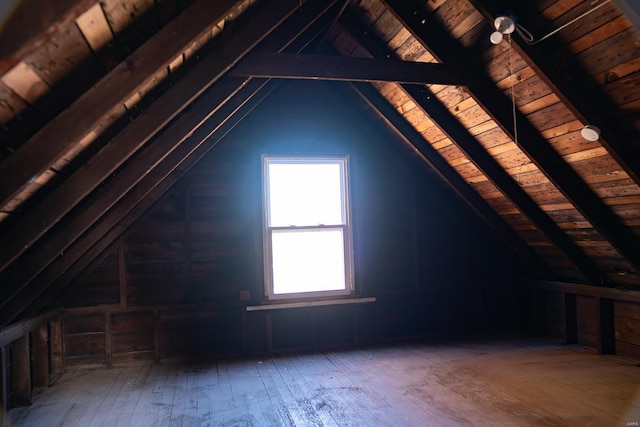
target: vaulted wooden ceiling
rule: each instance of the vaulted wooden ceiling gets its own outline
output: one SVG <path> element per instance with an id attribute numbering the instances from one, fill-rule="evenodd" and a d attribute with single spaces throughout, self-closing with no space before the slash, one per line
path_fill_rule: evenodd
<path id="1" fill-rule="evenodd" d="M 35 313 L 93 264 L 110 245 L 194 164 L 248 114 L 284 77 L 336 80 L 336 89 L 349 92 L 376 113 L 409 147 L 523 257 L 539 277 L 604 285 L 636 286 L 640 284 L 640 49 L 638 8 L 628 1 L 536 0 L 434 0 L 413 2 L 401 0 L 241 0 L 75 0 L 39 2 L 24 0 L 9 11 L 0 34 L 0 217 L 0 325 L 26 314 Z M 516 17 L 518 25 L 533 35 L 534 43 L 527 43 L 523 29 L 494 46 L 489 40 L 495 16 L 506 13 Z M 602 130 L 599 141 L 586 141 L 579 133 L 587 123 Z"/>

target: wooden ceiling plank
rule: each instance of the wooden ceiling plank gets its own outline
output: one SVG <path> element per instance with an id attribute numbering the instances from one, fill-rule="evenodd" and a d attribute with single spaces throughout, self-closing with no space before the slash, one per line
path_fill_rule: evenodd
<path id="1" fill-rule="evenodd" d="M 295 54 L 279 54 L 255 52 L 246 56 L 230 71 L 230 75 L 266 78 L 283 78 L 366 82 L 375 81 L 433 84 L 466 85 L 466 79 L 460 77 L 460 73 L 457 67 L 434 63 L 427 63 L 395 60 L 383 58 L 378 59 L 347 57 L 337 55 Z"/>
<path id="2" fill-rule="evenodd" d="M 141 115 L 114 138 L 99 152 L 41 201 L 39 205 L 26 213 L 20 223 L 8 230 L 3 237 L 9 243 L 0 256 L 0 269 L 4 269 L 45 233 L 78 203 L 109 176 L 156 133 L 225 72 L 293 12 L 299 4 L 294 0 L 288 0 L 279 8 L 271 8 L 265 13 L 259 15 L 228 39 L 226 43 L 215 50 L 191 70 L 188 77 L 181 80 L 166 92 Z M 174 139 L 171 144 L 175 144 L 181 139 Z M 146 167 L 139 172 L 144 173 Z"/>
<path id="3" fill-rule="evenodd" d="M 640 157 L 634 151 L 632 146 L 626 142 L 628 138 L 624 136 L 616 126 L 611 126 L 606 113 L 611 107 L 610 103 L 600 97 L 593 99 L 594 93 L 593 91 L 578 87 L 575 81 L 569 82 L 563 77 L 559 69 L 551 62 L 547 53 L 542 49 L 519 42 L 515 37 L 511 44 L 517 52 L 536 72 L 579 120 L 584 124 L 589 124 L 597 126 L 604 131 L 599 141 L 614 158 L 634 180 L 640 186 Z M 491 19 L 498 14 L 503 12 L 497 0 L 470 0 L 475 6 L 487 19 Z M 626 0 L 616 0 L 625 4 Z"/>
<path id="4" fill-rule="evenodd" d="M 415 129 L 394 107 L 372 87 L 365 83 L 352 83 L 355 93 L 365 101 L 371 108 L 399 137 L 405 143 L 423 159 L 445 183 L 449 185 L 463 201 L 469 205 L 489 226 L 497 232 L 500 237 L 532 266 L 535 273 L 545 276 L 550 276 L 549 268 L 541 261 L 521 238 L 487 203 L 480 195 L 473 190 L 470 186 L 429 144 L 425 144 L 424 138 Z"/>
<path id="5" fill-rule="evenodd" d="M 525 215 L 557 246 L 561 249 L 584 274 L 596 284 L 601 284 L 601 278 L 596 266 L 573 241 L 549 217 L 523 189 L 469 132 L 463 123 L 426 87 L 415 85 L 400 85 L 403 89 L 414 101 L 475 165 Z M 387 57 L 390 52 L 380 43 L 367 36 L 363 29 L 345 19 L 343 23 L 352 36 L 370 53 L 375 57 Z"/>
<path id="6" fill-rule="evenodd" d="M 167 146 L 183 151 L 195 142 L 202 143 L 212 131 L 208 129 L 214 121 L 210 117 L 224 117 L 233 113 L 229 106 L 223 102 L 212 98 L 221 97 L 229 92 L 220 93 L 225 81 L 228 88 L 233 88 L 233 82 L 238 83 L 238 78 L 225 77 L 209 91 L 214 94 L 206 99 L 200 98 L 192 105 L 186 118 L 179 119 L 153 143 L 158 148 L 153 155 L 147 155 L 140 160 L 138 156 L 119 174 L 102 188 L 100 193 L 75 216 L 66 222 L 66 227 L 57 226 L 51 236 L 45 236 L 46 242 L 38 247 L 33 256 L 17 260 L 18 266 L 12 265 L 10 273 L 14 275 L 10 282 L 24 284 L 16 286 L 14 290 L 0 290 L 7 295 L 20 295 L 15 292 L 27 292 L 29 287 L 24 286 L 35 276 L 34 272 L 38 272 L 50 264 L 58 253 L 62 253 L 83 232 L 91 226 L 111 207 L 124 196 L 124 188 L 137 193 L 138 189 L 132 185 L 154 172 L 159 164 L 166 168 L 169 163 L 161 159 L 172 159 L 174 169 L 176 159 L 185 159 L 171 154 L 166 157 Z M 285 49 L 299 51 L 306 47 L 332 20 L 334 9 L 337 4 L 336 0 L 329 0 L 322 2 L 313 2 L 313 6 L 305 7 L 290 20 L 281 26 L 279 31 L 267 37 L 260 46 L 262 49 L 279 51 Z M 248 26 L 244 29 L 252 34 L 268 35 L 271 31 L 258 31 L 252 26 Z M 191 135 L 182 145 L 175 147 L 177 141 L 184 139 L 181 135 Z M 212 116 L 211 105 L 219 105 L 220 110 Z M 294 10 L 297 3 L 292 0 L 287 6 Z M 271 13 L 278 15 L 278 12 L 270 9 Z M 158 160 L 158 155 L 162 156 L 163 151 L 165 155 Z M 241 88 L 245 93 L 250 89 Z"/>
<path id="7" fill-rule="evenodd" d="M 21 58 L 27 57 L 60 28 L 71 22 L 85 12 L 96 0 L 25 0 L 18 2 L 19 6 L 3 25 L 0 29 L 0 76 L 19 62 Z"/>
<path id="8" fill-rule="evenodd" d="M 106 18 L 115 35 L 115 39 L 124 53 L 128 53 L 135 50 L 138 46 L 138 43 L 150 34 L 155 33 L 159 24 L 156 14 L 154 0 L 138 0 L 134 2 L 126 0 L 100 0 Z"/>
<path id="9" fill-rule="evenodd" d="M 585 182 L 561 157 L 538 132 L 528 119 L 522 113 L 516 112 L 521 148 L 557 186 L 582 214 L 618 251 L 626 259 L 640 272 L 640 247 L 625 231 L 621 220 L 591 189 Z M 443 62 L 463 63 L 466 55 L 463 49 L 443 30 L 434 23 L 427 27 L 421 25 L 422 11 L 414 11 L 401 1 L 393 0 L 383 0 L 412 33 Z M 475 73 L 472 77 L 474 81 L 468 87 L 469 91 L 504 130 L 513 137 L 514 133 L 511 102 L 486 75 Z M 592 99 L 576 104 L 585 110 L 578 110 L 568 99 L 579 99 L 566 95 L 575 93 L 566 84 L 554 79 L 552 89 L 580 115 L 593 104 Z M 628 172 L 638 179 L 636 171 L 640 171 L 640 157 L 631 152 L 630 147 L 624 147 L 620 138 L 620 147 L 610 151 L 617 160 L 622 156 L 630 162 L 638 163 L 638 167 L 629 168 L 629 164 L 622 162 Z M 614 130 L 604 122 L 588 120 L 592 124 L 599 125 L 613 134 Z M 541 69 L 535 64 L 546 64 L 541 54 L 536 56 L 537 63 L 533 61 L 528 65 Z M 480 0 L 472 0 L 477 5 Z"/>
<path id="10" fill-rule="evenodd" d="M 0 78 L 5 86 L 9 88 L 26 102 L 31 105 L 36 105 L 39 99 L 40 99 L 50 92 L 50 88 L 46 82 L 36 73 L 30 65 L 25 62 L 21 62 Z"/>
<path id="11" fill-rule="evenodd" d="M 117 50 L 111 29 L 99 2 L 92 6 L 89 10 L 76 19 L 76 24 L 82 33 L 85 39 L 105 70 L 110 70 L 117 64 L 113 58 L 117 58 L 121 55 L 115 53 Z"/>
<path id="12" fill-rule="evenodd" d="M 200 145 L 186 159 L 178 154 L 180 147 L 162 162 L 159 167 L 152 170 L 138 185 L 134 191 L 127 193 L 122 200 L 101 219 L 97 225 L 75 242 L 67 253 L 68 257 L 61 258 L 51 264 L 34 281 L 33 285 L 23 290 L 14 303 L 24 309 L 46 288 L 46 292 L 29 313 L 36 312 L 50 301 L 76 277 L 93 259 L 116 239 L 184 174 L 235 126 L 243 118 L 272 91 L 275 85 L 261 89 L 259 96 L 254 96 L 234 114 L 226 109 L 213 115 L 217 120 L 234 117 L 219 127 L 209 139 L 209 143 Z M 287 47 L 294 50 L 300 50 L 306 46 L 320 29 L 328 24 L 330 20 L 316 21 L 309 34 Z M 205 135 L 199 136 L 196 131 L 190 141 L 204 140 Z M 320 17 L 320 13 L 307 10 L 308 17 Z M 304 18 L 299 16 L 294 26 L 297 27 Z M 280 33 L 291 34 L 291 30 L 283 29 Z M 14 310 L 7 318 L 20 314 Z M 151 186 L 150 194 L 145 192 L 146 186 Z M 269 48 L 276 49 L 275 43 L 271 43 Z M 238 100 L 243 99 L 243 95 L 237 94 Z M 249 91 L 246 85 L 241 91 Z M 325 14 L 328 18 L 332 16 L 330 12 Z M 229 108 L 230 102 L 222 108 Z M 163 179 L 157 174 L 163 174 Z M 48 286 L 55 281 L 54 286 Z"/>
<path id="13" fill-rule="evenodd" d="M 17 193 L 24 184 L 47 168 L 51 162 L 57 161 L 63 154 L 97 126 L 108 112 L 119 106 L 160 68 L 165 68 L 174 57 L 180 54 L 192 40 L 222 19 L 234 4 L 236 0 L 225 0 L 218 2 L 213 7 L 208 0 L 201 0 L 178 17 L 116 67 L 93 87 L 79 98 L 53 121 L 44 127 L 14 153 L 0 164 L 0 180 L 3 184 L 0 188 L 0 206 Z"/>
<path id="14" fill-rule="evenodd" d="M 273 90 L 274 85 L 265 86 L 266 82 L 254 80 L 244 87 L 227 103 L 211 117 L 207 121 L 188 141 L 182 144 L 144 177 L 137 186 L 121 198 L 116 205 L 98 220 L 94 227 L 73 243 L 62 257 L 47 266 L 29 285 L 16 294 L 9 305 L 4 306 L 0 314 L 0 325 L 4 325 L 12 321 L 26 309 L 31 313 L 36 313 L 71 283 L 74 278 L 94 259 L 107 249 L 115 240 L 177 182 L 182 176 L 220 141 Z M 37 304 L 33 302 L 39 297 Z"/>
<path id="15" fill-rule="evenodd" d="M 102 68 L 94 56 L 79 28 L 72 24 L 62 28 L 54 34 L 50 40 L 39 49 L 29 56 L 25 60 L 33 69 L 61 99 L 60 106 L 54 113 L 60 112 L 70 101 L 78 97 L 104 74 Z"/>
<path id="16" fill-rule="evenodd" d="M 193 114 L 186 117 L 181 117 L 147 148 L 133 158 L 124 169 L 102 187 L 100 192 L 82 205 L 82 209 L 72 218 L 62 219 L 53 231 L 45 236 L 25 257 L 18 258 L 12 266 L 4 271 L 5 278 L 9 283 L 26 284 L 53 259 L 53 255 L 62 253 L 70 243 L 88 229 L 102 213 L 107 211 L 125 194 L 133 188 L 144 176 L 147 171 L 151 170 L 175 149 L 179 147 L 192 129 L 220 108 L 237 92 L 244 82 L 241 78 L 220 79 L 214 90 L 208 91 L 193 104 L 191 110 L 197 107 L 199 112 L 204 112 L 203 106 L 218 105 L 213 111 L 197 115 Z M 54 198 L 47 198 L 44 202 L 57 199 L 63 195 L 57 191 L 65 191 L 65 182 L 51 193 Z M 0 295 L 9 299 L 16 292 L 8 287 L 0 291 Z M 95 169 L 92 160 L 104 157 L 97 154 L 87 165 L 87 171 Z M 90 178 L 81 172 L 73 175 L 71 179 L 75 177 L 80 181 Z M 20 221 L 8 234 L 26 224 Z M 24 216 L 30 219 L 29 212 Z M 111 159 L 101 159 L 106 162 Z"/>
<path id="17" fill-rule="evenodd" d="M 509 200 L 543 232 L 554 244 L 560 248 L 585 275 L 596 284 L 601 284 L 601 278 L 595 265 L 583 252 L 545 213 L 522 188 L 484 148 L 450 112 L 439 100 L 423 87 L 404 85 L 405 90 L 464 153 L 488 178 L 498 188 L 504 193 Z"/>

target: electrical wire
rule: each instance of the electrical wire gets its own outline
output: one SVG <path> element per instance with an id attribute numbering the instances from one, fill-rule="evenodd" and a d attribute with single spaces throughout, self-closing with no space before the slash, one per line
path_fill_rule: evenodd
<path id="1" fill-rule="evenodd" d="M 519 144 L 518 134 L 517 117 L 517 110 L 515 98 L 515 85 L 513 73 L 512 48 L 511 44 L 512 40 L 511 34 L 507 34 L 508 38 L 509 48 L 509 62 L 508 60 L 510 86 L 512 109 L 513 127 L 513 131 L 514 141 L 516 148 L 520 149 Z M 520 171 L 524 164 L 524 162 L 516 174 L 516 181 L 520 183 Z"/>
<path id="2" fill-rule="evenodd" d="M 516 24 L 516 30 L 526 43 L 530 45 L 534 45 L 543 41 L 570 25 L 581 19 L 591 13 L 610 2 L 612 0 L 606 0 L 591 9 L 568 22 L 537 40 L 534 40 L 534 37 L 530 31 L 529 31 L 520 24 Z"/>

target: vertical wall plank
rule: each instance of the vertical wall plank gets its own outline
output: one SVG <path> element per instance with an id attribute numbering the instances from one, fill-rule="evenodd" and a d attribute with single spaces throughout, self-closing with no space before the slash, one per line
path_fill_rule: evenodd
<path id="1" fill-rule="evenodd" d="M 12 407 L 29 405 L 31 403 L 32 391 L 31 384 L 30 355 L 30 346 L 29 333 L 14 341 L 11 345 L 11 379 L 12 395 L 10 404 Z"/>
<path id="2" fill-rule="evenodd" d="M 50 368 L 49 385 L 53 384 L 62 374 L 64 370 L 64 343 L 62 331 L 62 318 L 61 316 L 49 322 L 49 332 L 50 354 L 50 361 L 51 363 Z"/>
<path id="3" fill-rule="evenodd" d="M 160 355 L 161 357 L 160 348 L 160 335 L 159 318 L 159 314 L 157 309 L 153 311 L 153 345 L 154 359 L 156 362 L 160 361 Z"/>
<path id="4" fill-rule="evenodd" d="M 113 355 L 112 347 L 113 349 L 112 342 L 111 314 L 108 310 L 105 314 L 105 361 L 107 366 L 110 367 L 112 366 L 112 353 Z"/>
<path id="5" fill-rule="evenodd" d="M 1 389 L 0 403 L 2 406 L 0 409 L 7 411 L 11 408 L 10 401 L 10 384 L 9 357 L 9 346 L 3 346 L 0 350 L 0 367 Z"/>
<path id="6" fill-rule="evenodd" d="M 49 337 L 47 323 L 43 323 L 31 333 L 31 357 L 33 381 L 33 387 L 47 387 L 49 383 L 49 348 L 48 343 Z"/>
<path id="7" fill-rule="evenodd" d="M 196 292 L 195 287 L 192 282 L 192 256 L 191 215 L 191 200 L 192 196 L 191 185 L 192 181 L 188 179 L 184 193 L 185 201 L 184 199 L 185 207 L 184 211 L 185 231 L 185 249 L 186 253 L 185 256 L 187 281 L 186 282 L 188 287 L 187 294 L 188 301 L 193 302 L 196 297 Z"/>
<path id="8" fill-rule="evenodd" d="M 577 344 L 577 312 L 576 295 L 568 293 L 562 292 L 561 296 L 562 300 L 563 314 L 563 344 Z"/>
<path id="9" fill-rule="evenodd" d="M 273 332 L 272 317 L 271 313 L 266 313 L 265 317 L 266 333 L 267 348 L 267 352 L 271 353 L 273 350 Z"/>
<path id="10" fill-rule="evenodd" d="M 118 268 L 119 278 L 120 304 L 123 308 L 127 306 L 127 296 L 126 275 L 125 252 L 125 242 L 123 237 L 120 237 L 118 244 Z"/>
<path id="11" fill-rule="evenodd" d="M 598 350 L 600 354 L 615 354 L 615 336 L 614 313 L 614 300 L 606 298 L 598 298 L 598 332 L 597 336 Z"/>
<path id="12" fill-rule="evenodd" d="M 418 229 L 419 226 L 418 219 L 417 192 L 413 192 L 411 195 L 411 214 L 412 228 L 413 232 L 411 233 L 412 239 L 412 255 L 414 288 L 418 290 L 421 286 L 420 279 L 420 260 L 419 249 L 420 245 Z"/>

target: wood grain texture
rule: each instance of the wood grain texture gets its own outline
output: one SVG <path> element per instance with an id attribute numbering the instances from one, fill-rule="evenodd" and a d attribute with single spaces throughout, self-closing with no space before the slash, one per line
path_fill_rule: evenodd
<path id="1" fill-rule="evenodd" d="M 9 161 L 3 162 L 0 169 L 5 184 L 0 195 L 0 200 L 3 204 L 9 199 L 26 183 L 45 169 L 51 159 L 58 159 L 62 153 L 79 141 L 90 131 L 112 110 L 118 106 L 152 74 L 160 68 L 166 66 L 173 57 L 181 53 L 185 46 L 197 35 L 204 31 L 224 16 L 234 1 L 217 4 L 214 14 L 219 17 L 212 24 L 210 20 L 211 12 L 207 3 L 207 13 L 203 13 L 198 7 L 193 7 L 190 14 L 184 14 L 166 27 L 151 41 L 142 48 L 131 55 L 126 63 L 122 63 L 104 78 L 91 90 L 85 93 L 55 121 L 51 123 L 41 131 Z M 6 73 L 2 80 L 11 78 Z M 39 85 L 43 84 L 34 80 L 34 84 Z M 50 135 L 58 135 L 53 140 Z"/>
<path id="2" fill-rule="evenodd" d="M 350 351 L 284 355 L 277 357 L 222 359 L 193 363 L 138 364 L 106 370 L 71 368 L 61 382 L 41 395 L 30 408 L 16 408 L 9 413 L 15 424 L 41 426 L 44 420 L 74 426 L 118 424 L 124 426 L 178 424 L 185 425 L 216 424 L 281 425 L 285 426 L 302 425 L 324 426 L 357 424 L 382 426 L 431 424 L 436 425 L 472 424 L 565 425 L 588 422 L 604 425 L 621 424 L 640 417 L 634 387 L 640 379 L 633 364 L 614 358 L 600 358 L 579 347 L 566 347 L 528 339 L 469 339 L 387 346 Z M 91 393 L 79 392 L 89 386 Z"/>

